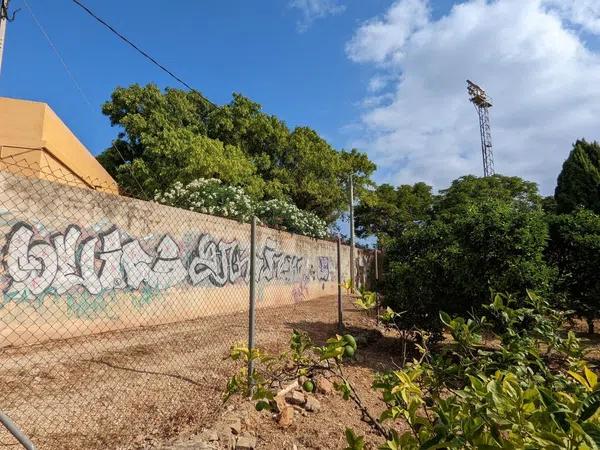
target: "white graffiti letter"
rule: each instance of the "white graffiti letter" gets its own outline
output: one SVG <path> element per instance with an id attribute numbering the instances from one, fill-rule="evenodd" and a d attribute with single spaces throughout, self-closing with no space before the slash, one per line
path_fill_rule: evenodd
<path id="1" fill-rule="evenodd" d="M 51 285 L 57 273 L 57 253 L 51 245 L 43 241 L 32 241 L 33 231 L 30 227 L 21 223 L 13 232 L 7 245 L 6 266 L 7 271 L 12 278 L 12 283 L 7 293 L 14 298 L 32 299 L 46 291 Z"/>
<path id="2" fill-rule="evenodd" d="M 120 237 L 118 230 L 114 229 L 104 235 L 100 235 L 102 244 L 102 251 L 97 255 L 99 259 L 103 261 L 100 276 L 100 282 L 103 290 L 119 289 L 123 287 L 123 277 L 121 271 L 121 257 L 122 253 Z"/>
<path id="3" fill-rule="evenodd" d="M 166 235 L 161 240 L 157 247 L 157 256 L 155 261 L 148 276 L 148 284 L 152 287 L 158 289 L 166 289 L 175 285 L 183 281 L 187 277 L 187 272 L 179 256 L 179 248 L 176 242 L 170 236 Z"/>

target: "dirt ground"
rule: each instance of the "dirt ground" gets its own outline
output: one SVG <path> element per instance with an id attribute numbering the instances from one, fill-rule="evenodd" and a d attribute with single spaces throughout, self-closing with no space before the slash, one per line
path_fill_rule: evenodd
<path id="1" fill-rule="evenodd" d="M 362 418 L 361 412 L 352 401 L 345 401 L 339 394 L 335 393 L 327 396 L 315 394 L 321 405 L 320 411 L 303 415 L 295 414 L 293 424 L 288 428 L 282 428 L 272 413 L 266 411 L 258 412 L 253 409 L 253 402 L 238 398 L 226 406 L 227 411 L 220 414 L 221 418 L 231 416 L 242 417 L 242 431 L 256 436 L 257 450 L 276 450 L 341 449 L 346 446 L 345 429 L 352 428 L 358 436 L 364 436 L 367 443 L 366 449 L 375 449 L 384 441 Z M 384 404 L 376 393 L 370 389 L 375 372 L 392 369 L 402 359 L 400 341 L 391 333 L 383 333 L 376 329 L 373 319 L 356 310 L 349 301 L 344 301 L 344 321 L 347 332 L 357 336 L 369 336 L 369 343 L 360 347 L 355 361 L 345 363 L 345 374 L 359 393 L 363 403 L 376 418 L 384 409 Z M 325 298 L 322 302 L 317 314 L 313 314 L 309 319 L 287 324 L 279 330 L 282 334 L 282 340 L 287 340 L 293 327 L 308 332 L 317 343 L 322 343 L 337 332 L 335 298 Z M 160 450 L 203 449 L 207 447 L 193 445 L 204 441 L 202 430 L 197 430 L 195 434 L 183 434 L 169 442 L 164 443 Z M 395 429 L 399 431 L 403 430 L 405 424 L 395 423 Z M 264 343 L 268 349 L 274 342 L 270 341 Z"/>
<path id="2" fill-rule="evenodd" d="M 25 348 L 3 349 L 0 355 L 0 407 L 32 440 L 41 449 L 118 449 L 151 448 L 196 434 L 216 421 L 229 409 L 241 407 L 240 401 L 223 406 L 221 399 L 228 378 L 234 370 L 234 364 L 224 359 L 232 343 L 245 341 L 247 337 L 247 313 L 207 318 L 168 325 L 78 338 Z M 252 414 L 247 419 L 254 422 L 260 449 L 301 448 L 341 448 L 345 426 L 352 426 L 364 435 L 371 431 L 351 404 L 335 396 L 323 400 L 323 409 L 314 415 L 300 418 L 293 427 L 283 432 L 271 421 Z M 336 333 L 337 299 L 331 296 L 280 307 L 259 309 L 257 313 L 257 345 L 276 350 L 286 346 L 291 330 L 295 328 L 309 332 L 318 342 Z M 391 339 L 382 337 L 367 348 L 360 350 L 357 362 L 349 367 L 347 375 L 368 394 L 373 371 L 390 366 L 393 357 L 399 353 L 399 346 Z M 354 332 L 373 327 L 371 322 L 347 302 L 344 306 L 345 324 Z M 0 448 L 14 448 L 16 440 L 0 429 Z M 376 411 L 382 407 L 375 396 L 367 394 L 366 403 Z M 294 426 L 301 430 L 301 436 L 294 432 Z"/>

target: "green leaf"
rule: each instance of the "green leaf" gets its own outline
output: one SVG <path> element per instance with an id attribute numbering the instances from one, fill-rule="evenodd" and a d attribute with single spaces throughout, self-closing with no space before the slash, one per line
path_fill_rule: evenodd
<path id="1" fill-rule="evenodd" d="M 439 316 L 442 323 L 449 327 L 452 321 L 451 317 L 445 312 L 444 311 L 440 311 Z"/>
<path id="2" fill-rule="evenodd" d="M 356 435 L 352 429 L 346 427 L 345 434 L 348 445 L 344 450 L 364 450 L 364 437 Z"/>
<path id="3" fill-rule="evenodd" d="M 587 435 L 596 446 L 600 448 L 600 425 L 595 423 L 588 422 L 581 424 L 581 426 Z"/>
<path id="4" fill-rule="evenodd" d="M 597 382 L 597 375 L 589 369 L 586 364 L 586 366 L 584 366 L 584 372 L 589 385 L 592 389 L 596 386 Z"/>
<path id="5" fill-rule="evenodd" d="M 427 450 L 435 448 L 437 448 L 438 443 L 439 444 L 443 437 L 442 435 L 437 434 L 432 437 L 420 445 L 420 450 Z"/>
<path id="6" fill-rule="evenodd" d="M 585 421 L 594 415 L 600 406 L 600 391 L 594 391 L 587 396 L 583 401 L 580 409 L 579 416 L 579 421 L 580 423 Z"/>

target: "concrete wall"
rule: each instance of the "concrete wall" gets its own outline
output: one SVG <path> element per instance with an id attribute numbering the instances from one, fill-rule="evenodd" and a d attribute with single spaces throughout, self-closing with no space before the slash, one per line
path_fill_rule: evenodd
<path id="1" fill-rule="evenodd" d="M 250 226 L 229 220 L 118 196 L 0 172 L 0 239 L 3 243 L 0 283 L 2 298 L 0 305 L 0 346 L 32 344 L 48 340 L 171 322 L 247 310 L 248 300 Z M 259 227 L 258 236 L 257 302 L 259 309 L 290 304 L 337 293 L 337 263 L 335 243 Z M 370 256 L 358 250 L 355 262 L 359 268 L 359 281 L 364 279 Z M 344 279 L 349 277 L 349 247 L 343 246 L 341 266 Z"/>
<path id="2" fill-rule="evenodd" d="M 74 186 L 84 187 L 105 192 L 118 194 L 118 186 L 114 180 L 52 110 L 48 105 L 44 103 L 6 98 L 0 98 L 0 168 L 24 176 L 46 179 Z"/>

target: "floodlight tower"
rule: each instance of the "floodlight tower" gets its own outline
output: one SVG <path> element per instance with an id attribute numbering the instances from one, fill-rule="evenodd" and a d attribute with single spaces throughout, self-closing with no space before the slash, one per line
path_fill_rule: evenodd
<path id="1" fill-rule="evenodd" d="M 489 109 L 492 105 L 491 101 L 484 90 L 476 84 L 467 79 L 467 88 L 469 96 L 469 100 L 473 103 L 478 113 L 480 129 L 482 155 L 483 159 L 483 165 L 484 177 L 490 176 L 494 174 L 494 166 L 489 115 Z"/>

